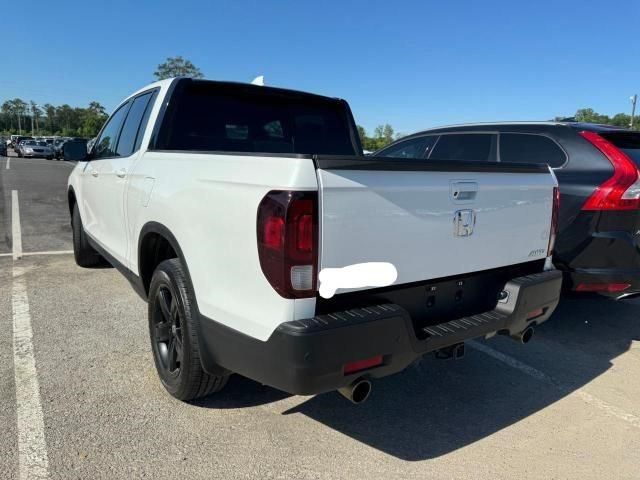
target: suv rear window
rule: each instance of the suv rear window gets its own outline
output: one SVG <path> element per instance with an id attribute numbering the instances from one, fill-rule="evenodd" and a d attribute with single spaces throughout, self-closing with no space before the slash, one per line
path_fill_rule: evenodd
<path id="1" fill-rule="evenodd" d="M 492 143 L 495 135 L 491 134 L 477 134 L 442 134 L 435 145 L 429 158 L 435 160 L 441 160 L 445 161 L 449 160 L 462 161 L 494 161 L 491 154 L 492 148 Z"/>
<path id="2" fill-rule="evenodd" d="M 560 167 L 566 162 L 566 156 L 563 150 L 552 140 L 546 136 L 533 134 L 507 133 L 500 133 L 500 161 L 504 162 L 525 163 L 547 164 L 553 167 Z"/>
<path id="3" fill-rule="evenodd" d="M 261 87 L 186 80 L 178 87 L 163 121 L 156 148 L 166 150 L 309 154 L 357 155 L 351 139 L 351 122 L 343 103 L 339 101 L 305 94 Z"/>
<path id="4" fill-rule="evenodd" d="M 416 159 L 426 158 L 438 137 L 436 136 L 423 136 L 413 138 L 393 144 L 387 148 L 382 150 L 376 154 L 376 156 L 402 158 Z"/>
<path id="5" fill-rule="evenodd" d="M 640 132 L 604 132 L 599 134 L 612 143 L 626 154 L 640 167 Z"/>

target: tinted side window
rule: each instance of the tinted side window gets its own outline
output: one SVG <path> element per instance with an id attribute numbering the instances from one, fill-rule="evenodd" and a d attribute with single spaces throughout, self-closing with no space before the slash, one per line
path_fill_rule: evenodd
<path id="1" fill-rule="evenodd" d="M 116 151 L 116 156 L 130 156 L 134 151 L 134 146 L 136 142 L 136 138 L 140 129 L 141 121 L 144 115 L 150 100 L 152 94 L 150 92 L 134 99 L 134 100 L 128 113 L 121 132 Z"/>
<path id="2" fill-rule="evenodd" d="M 104 158 L 116 156 L 116 147 L 117 137 L 130 105 L 130 102 L 128 102 L 122 106 L 111 116 L 95 144 L 93 158 Z"/>
<path id="3" fill-rule="evenodd" d="M 134 151 L 137 151 L 140 147 L 143 139 L 144 133 L 148 125 L 150 115 L 158 95 L 158 90 L 155 90 L 152 94 L 146 109 L 139 128 L 134 148 Z"/>
<path id="4" fill-rule="evenodd" d="M 392 157 L 399 158 L 426 158 L 436 141 L 437 136 L 424 136 L 414 138 L 399 142 L 379 152 L 376 156 Z"/>
<path id="5" fill-rule="evenodd" d="M 640 167 L 640 133 L 634 132 L 605 132 L 599 134 L 612 143 L 626 154 Z"/>
<path id="6" fill-rule="evenodd" d="M 448 134 L 440 136 L 429 158 L 436 160 L 473 161 L 492 161 L 491 155 L 493 138 L 496 135 L 488 134 Z"/>
<path id="7" fill-rule="evenodd" d="M 546 136 L 529 134 L 507 133 L 500 133 L 500 161 L 504 162 L 527 163 L 547 164 L 553 167 L 560 167 L 566 162 L 566 156 L 563 150 L 552 140 Z"/>

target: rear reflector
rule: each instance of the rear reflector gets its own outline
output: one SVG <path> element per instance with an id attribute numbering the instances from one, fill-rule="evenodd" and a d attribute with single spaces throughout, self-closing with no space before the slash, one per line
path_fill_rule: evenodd
<path id="1" fill-rule="evenodd" d="M 575 291 L 582 292 L 599 292 L 614 293 L 621 292 L 629 288 L 632 285 L 628 283 L 580 283 L 575 287 Z"/>
<path id="2" fill-rule="evenodd" d="M 348 375 L 357 372 L 381 365 L 383 362 L 383 355 L 379 355 L 371 358 L 347 363 L 344 367 L 344 375 Z"/>
<path id="3" fill-rule="evenodd" d="M 613 176 L 597 187 L 584 204 L 581 210 L 632 210 L 640 208 L 640 173 L 634 162 L 622 151 L 606 139 L 594 132 L 583 131 L 579 134 L 602 152 L 613 166 L 614 170 Z"/>
<path id="4" fill-rule="evenodd" d="M 544 308 L 538 308 L 528 313 L 526 319 L 529 320 L 542 316 L 544 313 Z"/>

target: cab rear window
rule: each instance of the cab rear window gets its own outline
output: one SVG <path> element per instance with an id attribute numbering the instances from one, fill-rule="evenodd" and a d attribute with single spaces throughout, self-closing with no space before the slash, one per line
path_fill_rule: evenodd
<path id="1" fill-rule="evenodd" d="M 262 87 L 190 80 L 178 85 L 164 119 L 158 138 L 157 149 L 172 150 L 262 153 L 357 155 L 351 136 L 351 118 L 343 102 L 318 96 Z"/>

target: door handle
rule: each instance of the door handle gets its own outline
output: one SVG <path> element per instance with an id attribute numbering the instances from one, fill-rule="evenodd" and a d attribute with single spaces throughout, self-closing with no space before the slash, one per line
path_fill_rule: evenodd
<path id="1" fill-rule="evenodd" d="M 99 173 L 96 169 L 92 169 L 91 171 L 91 175 L 94 177 L 98 177 Z"/>
<path id="2" fill-rule="evenodd" d="M 124 178 L 126 175 L 126 169 L 122 168 L 116 171 L 116 176 L 120 178 Z"/>

